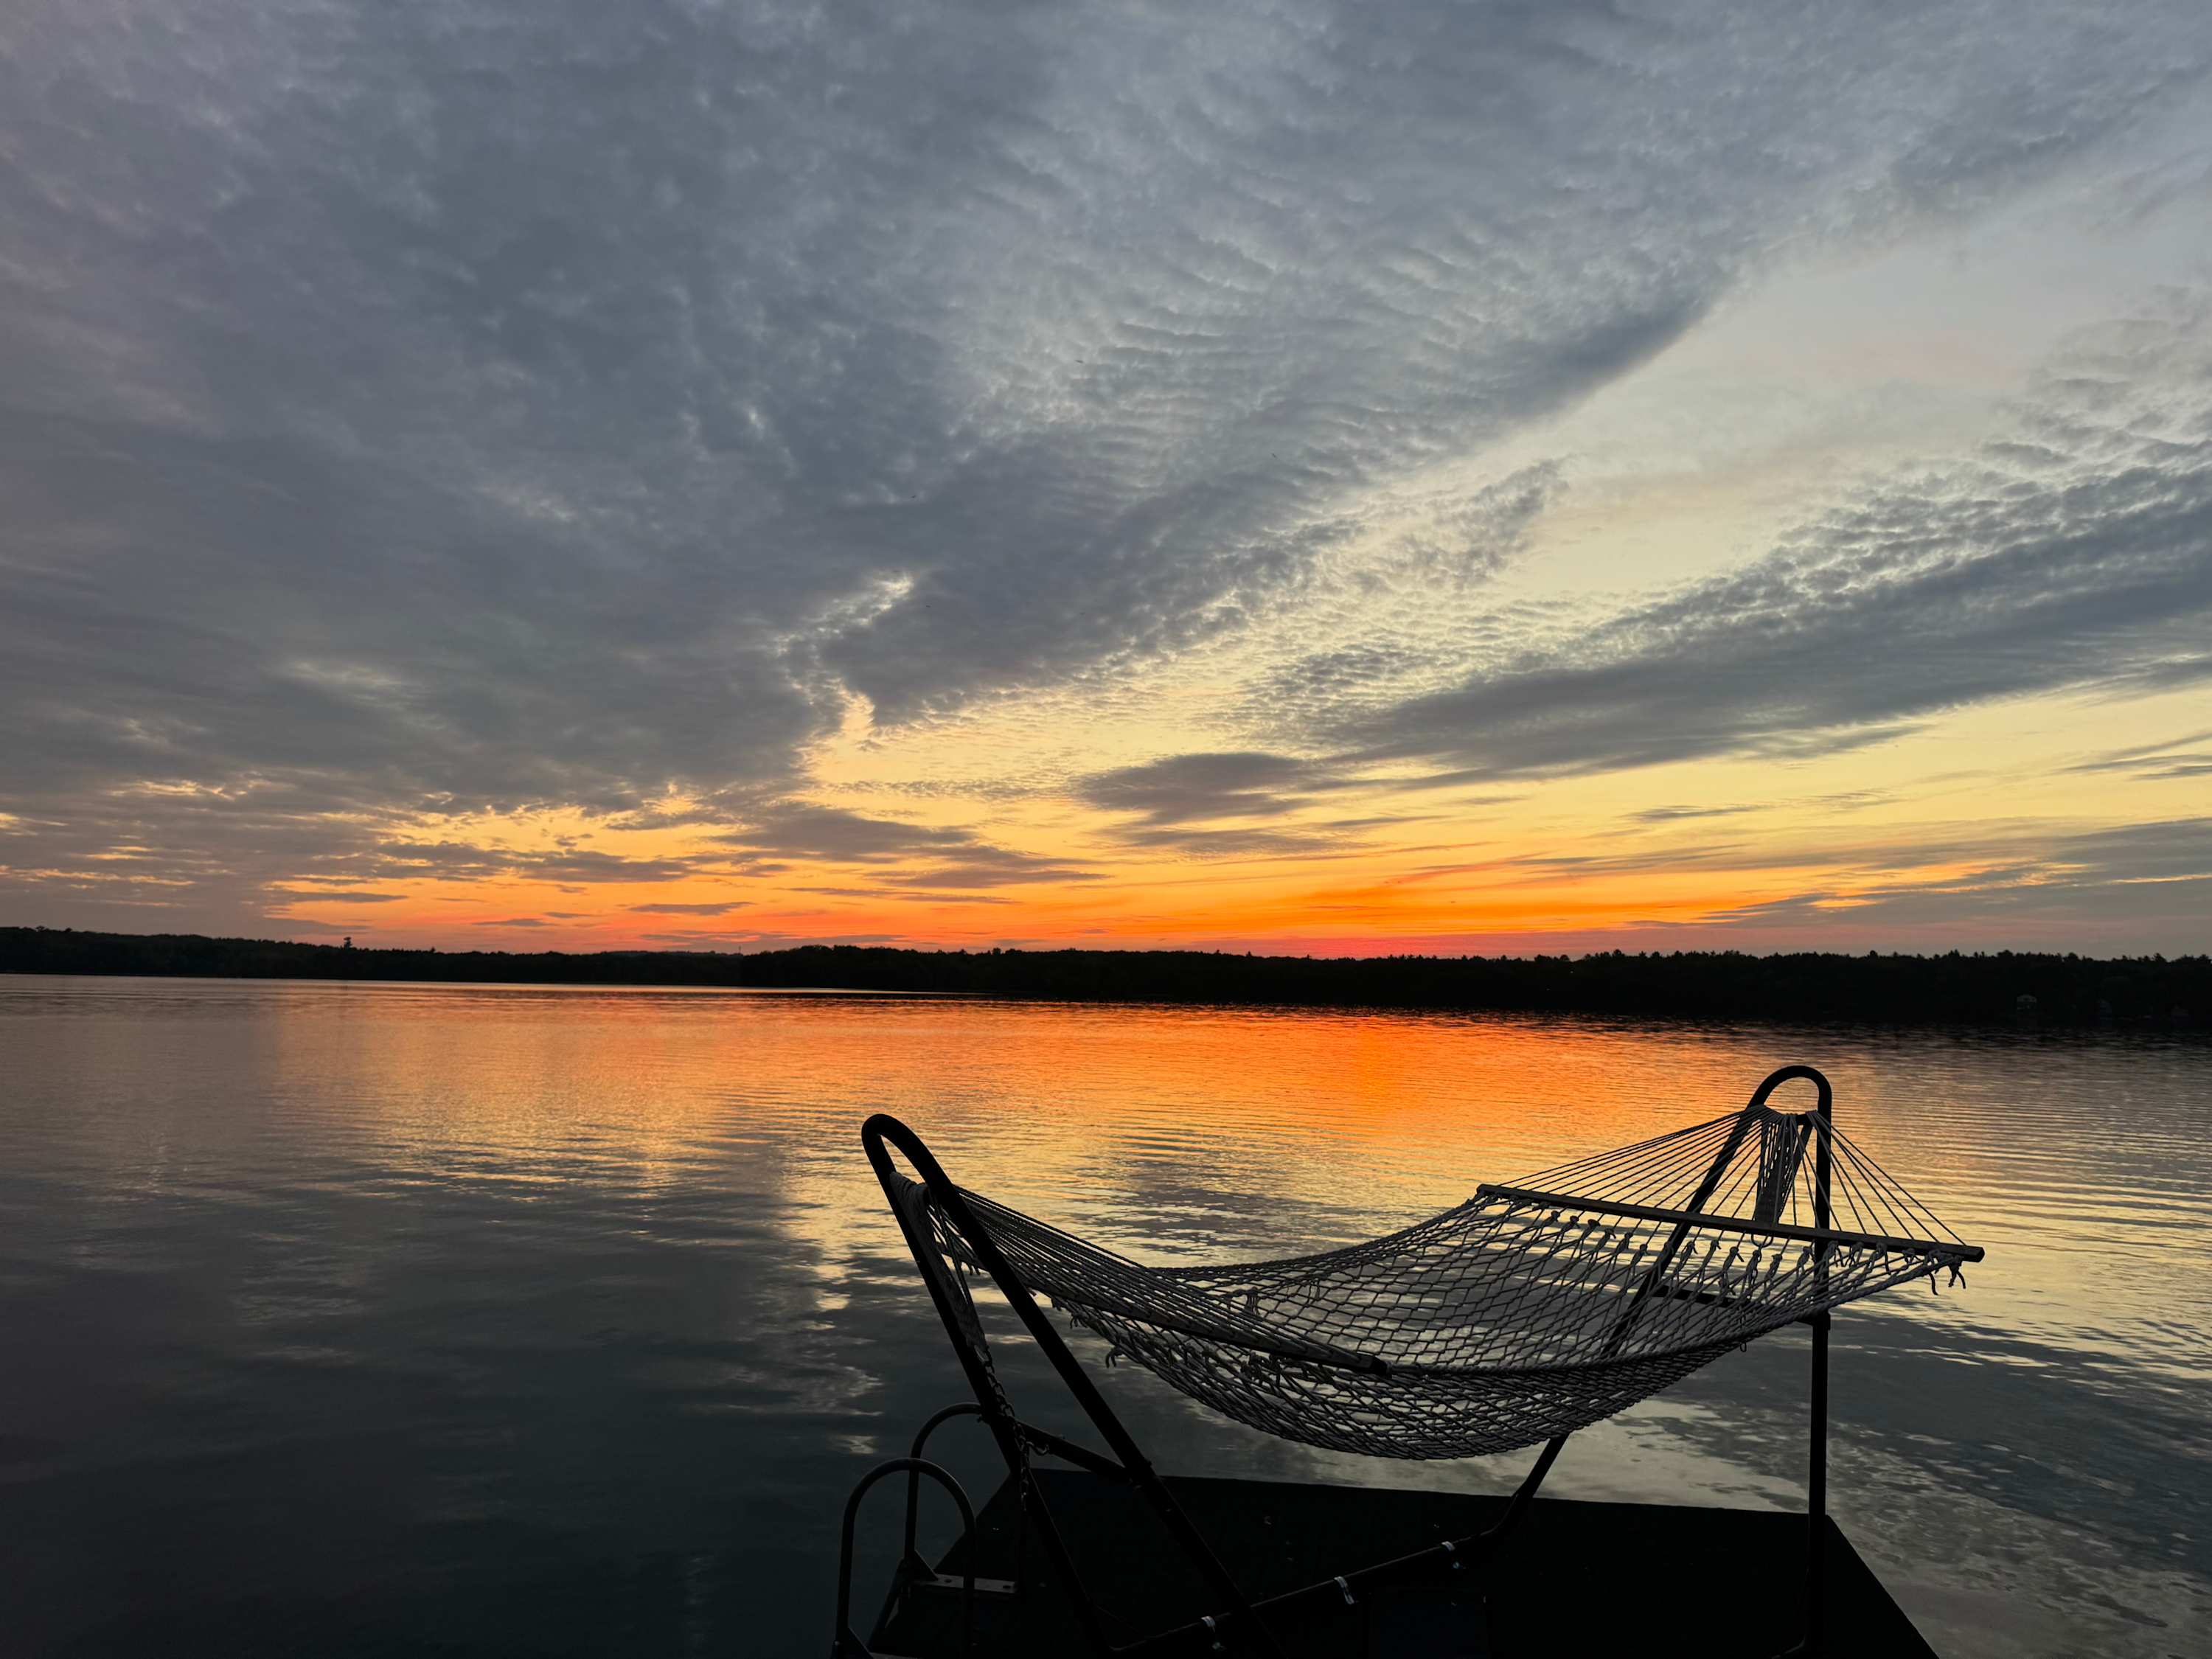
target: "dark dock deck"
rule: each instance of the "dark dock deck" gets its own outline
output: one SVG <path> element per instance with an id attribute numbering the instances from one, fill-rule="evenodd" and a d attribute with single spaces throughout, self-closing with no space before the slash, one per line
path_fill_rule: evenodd
<path id="1" fill-rule="evenodd" d="M 1540 1499 L 1485 1569 L 1434 1582 L 1383 1589 L 1318 1613 L 1304 1608 L 1277 1636 L 1297 1659 L 1464 1659 L 1492 1656 L 1698 1653 L 1720 1659 L 1770 1659 L 1802 1638 L 1806 1519 L 1782 1512 Z M 1175 1479 L 1169 1486 L 1248 1593 L 1257 1598 L 1481 1529 L 1503 1513 L 1505 1498 L 1212 1479 Z M 1081 1471 L 1039 1470 L 1046 1497 L 1098 1602 L 1121 1620 L 1115 1639 L 1127 1640 L 1217 1610 L 1133 1492 Z M 1042 1659 L 1087 1651 L 1069 1601 L 1046 1577 L 1034 1539 L 1018 1572 L 1018 1504 L 1003 1485 L 937 1567 L 957 1575 L 971 1563 L 979 1579 L 1021 1580 L 1020 1594 L 978 1595 L 977 1653 L 988 1659 Z M 1932 1651 L 1832 1522 L 1826 1523 L 1832 1659 L 1933 1659 Z M 921 1583 L 890 1607 L 869 1645 L 884 1659 L 957 1659 L 961 1594 Z"/>

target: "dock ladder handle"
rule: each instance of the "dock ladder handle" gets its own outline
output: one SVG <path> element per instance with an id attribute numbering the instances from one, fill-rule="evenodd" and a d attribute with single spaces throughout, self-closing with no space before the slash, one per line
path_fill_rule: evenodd
<path id="1" fill-rule="evenodd" d="M 887 1460 L 870 1471 L 855 1486 L 846 1504 L 842 1526 L 836 1627 L 830 1659 L 871 1659 L 870 1650 L 854 1632 L 850 1623 L 850 1599 L 855 1524 L 860 1506 L 867 1492 L 884 1477 L 905 1471 L 912 1480 L 923 1475 L 938 1482 L 951 1495 L 961 1516 L 963 1536 L 973 1537 L 975 1519 L 970 1503 L 957 1480 L 939 1464 L 914 1456 Z M 963 1655 L 972 1656 L 975 1651 L 975 1577 L 972 1553 L 963 1574 Z"/>
<path id="2" fill-rule="evenodd" d="M 933 1577 L 933 1571 L 921 1557 L 917 1546 L 921 1476 L 927 1442 L 939 1427 L 960 1416 L 984 1417 L 983 1407 L 970 1401 L 951 1404 L 932 1415 L 917 1432 L 909 1449 L 903 1547 L 899 1571 L 906 1580 Z"/>

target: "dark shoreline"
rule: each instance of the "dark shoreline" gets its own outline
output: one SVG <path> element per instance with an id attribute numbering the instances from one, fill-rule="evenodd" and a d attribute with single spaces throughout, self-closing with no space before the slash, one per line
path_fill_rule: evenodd
<path id="1" fill-rule="evenodd" d="M 0 927 L 0 973 L 659 986 L 953 993 L 1040 1000 L 1558 1012 L 1823 1024 L 2191 1027 L 2212 1013 L 2212 957 L 2109 958 L 2034 953 L 1884 955 L 1610 952 L 1583 957 L 1324 958 L 1168 951 L 923 951 L 887 947 L 811 946 L 747 953 L 638 951 L 520 953 L 372 948 L 174 934 L 131 935 L 64 929 Z"/>

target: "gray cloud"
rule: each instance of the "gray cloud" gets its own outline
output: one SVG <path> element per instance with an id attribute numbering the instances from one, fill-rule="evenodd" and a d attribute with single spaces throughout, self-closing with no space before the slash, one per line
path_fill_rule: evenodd
<path id="1" fill-rule="evenodd" d="M 2172 820 L 2071 834 L 2062 839 L 2052 851 L 2052 861 L 2087 878 L 2103 881 L 2159 882 L 2212 879 L 2212 817 Z"/>
<path id="2" fill-rule="evenodd" d="M 826 885 L 796 888 L 793 891 L 818 896 L 860 898 L 907 903 L 1007 905 L 1018 902 L 1008 896 L 969 891 L 948 891 L 932 887 L 902 889 L 892 887 L 861 887 Z"/>
<path id="3" fill-rule="evenodd" d="M 348 904 L 373 904 L 398 902 L 404 896 L 392 893 L 333 890 L 290 893 L 278 892 L 271 896 L 277 902 Z"/>
<path id="4" fill-rule="evenodd" d="M 1347 849 L 1348 836 L 1329 826 L 1318 824 L 1290 830 L 1272 830 L 1247 824 L 1217 827 L 1176 824 L 1160 828 L 1127 827 L 1116 831 L 1115 840 L 1127 847 L 1202 858 L 1268 859 L 1316 858 Z"/>
<path id="5" fill-rule="evenodd" d="M 1942 927 L 1963 938 L 1995 938 L 2008 943 L 2073 948 L 2140 945 L 2148 933 L 2194 948 L 2212 921 L 2212 819 L 2171 821 L 2054 836 L 2008 847 L 2002 855 L 1964 878 L 1903 878 L 1848 892 L 1814 890 L 1733 911 L 1719 920 L 1753 933 L 1794 924 L 1832 933 L 1839 925 L 1870 938 Z"/>
<path id="6" fill-rule="evenodd" d="M 721 915 L 746 906 L 747 901 L 726 901 L 712 902 L 669 902 L 650 903 L 629 907 L 632 914 L 694 915 L 710 917 Z"/>
<path id="7" fill-rule="evenodd" d="M 2018 905 L 2036 887 L 2039 903 L 2070 905 L 2079 919 L 2088 920 L 2100 895 L 2110 896 L 2124 885 L 2191 882 L 2212 875 L 2212 819 L 2181 819 L 2094 830 L 1993 819 L 1940 834 L 1921 830 L 1809 840 L 1802 833 L 1773 842 L 1670 842 L 1661 831 L 1590 852 L 1511 853 L 1426 866 L 1396 878 L 1401 883 L 1432 883 L 1474 875 L 1486 884 L 1547 888 L 1562 874 L 1620 876 L 1665 875 L 1695 870 L 1749 873 L 1819 866 L 1832 872 L 1831 885 L 1726 913 L 1726 919 L 1741 921 L 1784 910 L 1811 914 L 1816 905 L 1843 900 L 1868 909 L 1894 899 L 2002 894 L 2001 906 Z M 1923 869 L 1946 872 L 1932 878 L 1913 873 Z"/>
<path id="8" fill-rule="evenodd" d="M 1698 806 L 1687 805 L 1668 805 L 1639 811 L 1631 815 L 1637 822 L 1650 823 L 1664 823 L 1681 821 L 1741 815 L 1759 809 L 1747 805 Z"/>
<path id="9" fill-rule="evenodd" d="M 1485 636 L 1509 638 L 1517 620 L 1506 607 L 1470 605 L 1468 599 L 1512 558 L 1526 550 L 1534 526 L 1564 490 L 1561 465 L 1550 460 L 1522 468 L 1497 483 L 1458 500 L 1424 503 L 1386 526 L 1346 522 L 1341 532 L 1345 543 L 1357 542 L 1362 531 L 1376 532 L 1382 550 L 1371 540 L 1346 572 L 1320 571 L 1298 588 L 1306 629 L 1330 642 L 1322 649 L 1299 651 L 1265 676 L 1259 697 L 1289 719 L 1303 711 L 1360 702 L 1380 706 L 1396 701 L 1415 681 L 1433 681 L 1442 664 L 1456 668 Z"/>
<path id="10" fill-rule="evenodd" d="M 1582 933 L 1552 934 L 1553 948 L 1610 948 L 1637 934 L 1653 948 L 1893 949 L 1916 939 L 1924 947 L 2187 951 L 2199 949 L 2212 919 L 2212 820 L 2186 818 L 2095 830 L 2069 830 L 2042 823 L 1994 821 L 1946 836 L 1903 832 L 1815 846 L 1656 845 L 1602 855 L 1522 855 L 1429 867 L 1398 879 L 1428 884 L 1473 874 L 1486 886 L 1519 878 L 1540 894 L 1565 870 L 1613 875 L 1668 874 L 1689 869 L 1742 872 L 1790 871 L 1813 863 L 1836 872 L 1821 884 L 1718 911 L 1698 920 L 1646 918 Z"/>
<path id="11" fill-rule="evenodd" d="M 2203 731 L 2167 743 L 2124 747 L 2072 765 L 2067 769 L 2079 773 L 2121 773 L 2142 781 L 2162 781 L 2187 780 L 2212 775 L 2212 731 Z"/>
<path id="12" fill-rule="evenodd" d="M 1275 828 L 1264 822 L 1297 811 L 1333 793 L 1359 787 L 1361 781 L 1316 761 L 1261 751 L 1193 752 L 1099 773 L 1078 781 L 1073 793 L 1086 805 L 1127 816 L 1111 833 L 1119 843 L 1132 848 L 1205 858 L 1306 858 L 1343 851 L 1360 831 L 1403 819 L 1388 817 L 1311 820 Z"/>
<path id="13" fill-rule="evenodd" d="M 1309 803 L 1317 792 L 1344 786 L 1311 762 L 1279 754 L 1246 751 L 1189 753 L 1097 774 L 1080 781 L 1074 793 L 1087 804 L 1111 811 L 1134 813 L 1147 826 L 1167 827 L 1201 820 L 1281 815 Z"/>
<path id="14" fill-rule="evenodd" d="M 1846 6 L 1674 9 L 1662 27 L 1606 8 L 1263 4 L 1222 14 L 865 5 L 828 16 L 760 7 L 538 0 L 249 1 L 170 16 L 27 0 L 0 56 L 0 809 L 33 822 L 0 895 L 233 915 L 285 881 L 446 868 L 585 881 L 674 878 L 684 863 L 386 850 L 397 823 L 549 803 L 630 814 L 667 791 L 783 793 L 856 691 L 889 723 L 1152 655 L 1245 626 L 1370 518 L 1346 503 L 1564 407 L 1663 348 L 1782 247 L 1872 236 L 1997 200 L 2190 94 L 2209 46 L 2195 6 L 2141 6 L 2118 30 L 2067 3 L 1907 12 Z M 1879 719 L 2012 684 L 2001 671 L 1914 677 L 1909 696 L 1798 695 L 1749 642 L 1825 592 L 1812 566 L 1705 599 L 1741 608 L 1713 696 L 1683 684 L 1697 624 L 1660 609 L 1597 642 L 1607 659 L 1528 666 L 1512 698 L 1416 708 L 1364 741 L 1427 754 L 1455 712 L 1480 719 L 1482 768 L 1599 765 Z M 2136 561 L 2069 639 L 2124 640 L 2157 585 L 2148 488 L 2133 516 Z M 1443 527 L 1425 558 L 1480 564 L 1494 503 Z M 1027 880 L 1041 867 L 943 841 L 947 867 Z M 2145 682 L 2197 671 L 2140 644 L 2125 648 Z M 1875 523 L 1824 530 L 1838 553 Z M 1992 623 L 1977 652 L 2017 659 Z M 102 872 L 74 859 L 143 847 Z"/>
<path id="15" fill-rule="evenodd" d="M 780 803 L 750 812 L 747 826 L 720 835 L 718 840 L 750 851 L 768 852 L 795 859 L 842 862 L 878 862 L 970 851 L 980 844 L 971 833 L 957 828 L 921 825 L 868 816 L 846 809 L 802 803 Z"/>
<path id="16" fill-rule="evenodd" d="M 2212 325 L 2199 305 L 2178 301 L 2170 312 L 2086 334 L 2035 379 L 2006 434 L 1966 460 L 1880 482 L 1752 565 L 1617 616 L 1560 651 L 1376 714 L 1355 710 L 1340 727 L 1362 759 L 1441 758 L 1496 775 L 1601 771 L 1738 751 L 1788 757 L 1881 742 L 1940 712 L 1969 703 L 2065 686 L 2172 690 L 2212 676 Z"/>
<path id="17" fill-rule="evenodd" d="M 884 873 L 884 884 L 925 888 L 976 888 L 1024 884 L 1097 879 L 1096 872 L 1055 860 L 1040 858 L 991 843 L 961 828 L 917 824 L 867 816 L 847 809 L 786 801 L 750 810 L 747 827 L 721 834 L 717 839 L 738 848 L 810 861 L 870 865 L 935 860 L 928 869 Z"/>
<path id="18" fill-rule="evenodd" d="M 574 849 L 553 853 L 502 856 L 494 855 L 494 863 L 506 873 L 561 883 L 572 884 L 659 882 L 678 879 L 699 866 L 696 860 L 658 858 L 629 858 L 590 850 Z M 404 859 L 407 854 L 397 854 L 395 859 Z"/>
<path id="19" fill-rule="evenodd" d="M 954 862 L 927 870 L 888 873 L 883 879 L 892 885 L 933 889 L 983 888 L 1040 883 L 1096 881 L 1103 878 L 1101 872 L 1079 866 L 980 846 L 963 854 Z"/>

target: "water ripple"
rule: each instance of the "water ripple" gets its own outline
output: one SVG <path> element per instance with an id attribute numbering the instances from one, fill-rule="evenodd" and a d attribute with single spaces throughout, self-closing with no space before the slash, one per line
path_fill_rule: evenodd
<path id="1" fill-rule="evenodd" d="M 1835 1078 L 1843 1127 L 1990 1257 L 1960 1291 L 1902 1290 L 1838 1318 L 1835 1509 L 1942 1651 L 2160 1656 L 2206 1648 L 2212 1595 L 2212 1048 L 2169 1038 L 1912 1033 L 572 988 L 16 979 L 0 982 L 9 1087 L 0 1105 L 1 1523 L 20 1545 L 0 1595 L 11 1651 L 262 1653 L 818 1651 L 843 1491 L 960 1385 L 854 1141 L 868 1111 L 893 1109 L 926 1133 L 957 1178 L 1150 1261 L 1268 1255 L 1364 1237 L 1459 1201 L 1475 1187 L 1719 1113 L 1779 1062 L 1810 1060 Z M 1571 1495 L 1789 1506 L 1799 1500 L 1804 1346 L 1785 1332 L 1577 1440 L 1554 1480 Z M 1520 1460 L 1383 1468 L 1275 1443 L 1216 1419 L 1126 1366 L 1109 1388 L 1170 1468 L 1495 1488 Z M 1004 1374 L 1045 1422 L 1060 1422 L 1033 1350 L 1011 1346 Z"/>

